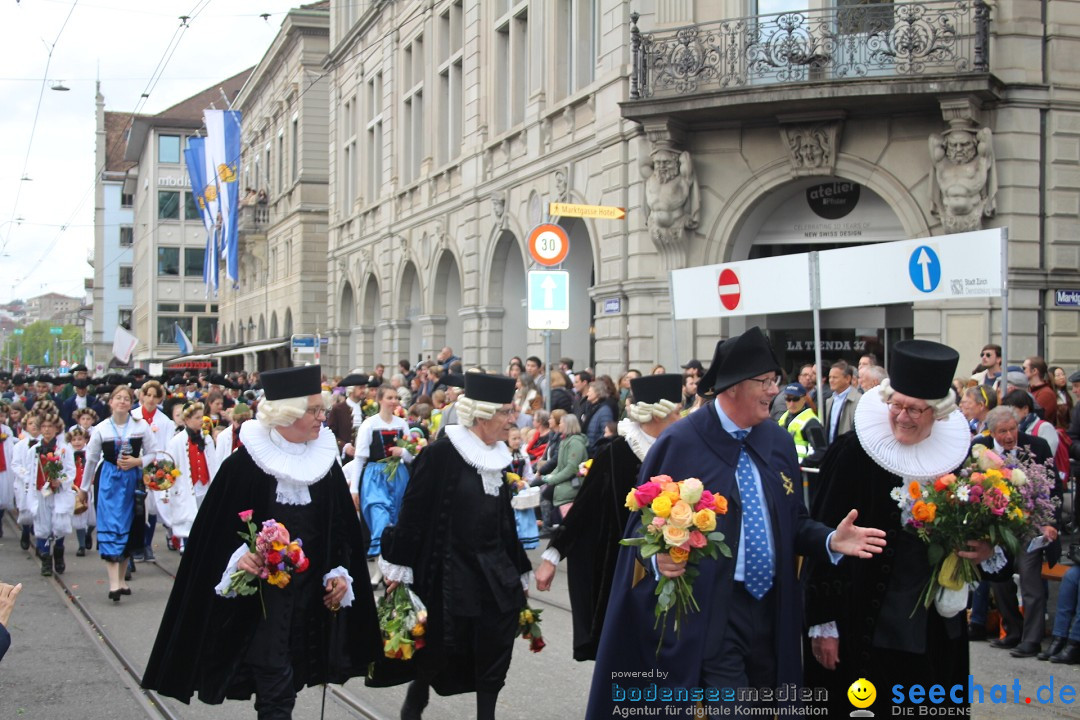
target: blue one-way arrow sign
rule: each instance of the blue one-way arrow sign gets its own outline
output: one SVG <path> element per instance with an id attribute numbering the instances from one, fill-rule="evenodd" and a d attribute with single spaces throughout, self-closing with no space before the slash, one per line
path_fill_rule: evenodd
<path id="1" fill-rule="evenodd" d="M 941 263 L 937 255 L 932 248 L 924 245 L 916 248 L 910 257 L 908 266 L 911 283 L 920 291 L 926 293 L 933 292 L 937 287 L 941 278 Z"/>
<path id="2" fill-rule="evenodd" d="M 569 273 L 565 271 L 529 271 L 528 276 L 528 325 L 529 329 L 560 330 L 569 328 Z"/>

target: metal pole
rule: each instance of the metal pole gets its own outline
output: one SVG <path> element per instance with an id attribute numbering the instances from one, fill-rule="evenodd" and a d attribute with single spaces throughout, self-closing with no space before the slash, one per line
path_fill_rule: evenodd
<path id="1" fill-rule="evenodd" d="M 1002 334 L 1003 361 L 1006 369 L 1008 364 L 1009 350 L 1008 339 L 1008 227 L 1001 227 L 1000 246 L 1002 285 L 1001 293 L 1002 305 L 1002 318 L 1001 322 Z M 999 382 L 999 403 L 1004 398 L 1007 382 Z M 1007 374 L 1004 368 L 1002 374 Z"/>
<path id="2" fill-rule="evenodd" d="M 672 328 L 672 345 L 674 353 L 674 360 L 676 365 L 680 365 L 680 357 L 678 347 L 677 322 L 675 312 L 674 291 L 673 284 L 674 280 L 673 275 L 673 271 L 669 271 L 669 301 L 671 306 Z M 657 353 L 657 359 L 659 362 L 659 353 Z"/>
<path id="3" fill-rule="evenodd" d="M 552 400 L 552 396 L 550 384 L 551 348 L 551 340 L 552 330 L 544 330 L 542 333 L 544 340 L 544 360 L 545 364 L 544 371 L 548 381 L 549 387 L 546 396 L 546 400 L 545 407 L 550 414 L 552 408 L 551 404 Z"/>
<path id="4" fill-rule="evenodd" d="M 819 257 L 818 251 L 811 251 L 809 255 L 809 265 L 811 289 L 811 304 L 813 321 L 815 363 L 815 374 L 817 378 L 817 412 L 819 420 L 826 431 L 826 437 L 828 437 L 828 427 L 825 423 L 824 414 L 823 386 L 821 362 L 822 362 L 820 342 L 820 290 Z"/>

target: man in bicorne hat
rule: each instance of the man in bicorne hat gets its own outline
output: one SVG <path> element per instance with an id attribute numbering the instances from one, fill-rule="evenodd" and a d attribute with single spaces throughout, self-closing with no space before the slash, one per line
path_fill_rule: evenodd
<path id="1" fill-rule="evenodd" d="M 215 705 L 226 699 L 247 699 L 254 693 L 259 718 L 289 718 L 299 689 L 329 682 L 338 683 L 366 673 L 368 664 L 379 652 L 379 635 L 360 528 L 337 457 L 337 446 L 332 433 L 321 425 L 325 416 L 318 365 L 269 371 L 261 374 L 266 396 L 259 406 L 257 420 L 240 426 L 241 447 L 224 461 L 194 523 L 143 680 L 143 686 L 188 703 L 196 691 L 201 701 Z M 237 533 L 247 528 L 238 515 L 248 510 L 257 529 L 269 518 L 284 524 L 293 539 L 300 538 L 311 567 L 293 575 L 284 588 L 262 583 L 261 593 L 240 597 L 228 591 L 229 575 L 238 569 L 257 575 L 263 566 L 262 558 L 237 542 Z"/>
<path id="2" fill-rule="evenodd" d="M 668 624 L 659 650 L 662 629 L 655 625 L 656 590 L 659 574 L 675 579 L 686 571 L 686 563 L 676 563 L 665 552 L 643 561 L 636 547 L 621 548 L 597 657 L 586 718 L 608 718 L 629 706 L 630 698 L 649 697 L 650 682 L 662 689 L 703 689 L 687 703 L 660 692 L 654 701 L 633 702 L 632 707 L 678 706 L 686 714 L 696 698 L 717 709 L 722 705 L 719 688 L 779 688 L 801 683 L 802 590 L 798 579 L 796 557 L 802 555 L 836 563 L 842 554 L 866 558 L 882 550 L 884 532 L 855 526 L 853 511 L 834 530 L 811 519 L 803 503 L 799 465 L 791 435 L 770 419 L 770 405 L 779 391 L 781 367 L 763 332 L 756 326 L 740 336 L 719 343 L 698 391 L 716 390 L 716 398 L 663 432 L 647 455 L 637 482 L 665 474 L 677 481 L 698 477 L 709 491 L 727 498 L 729 511 L 717 517 L 717 531 L 723 534 L 732 556 L 700 561 L 692 592 L 701 609 L 684 617 L 678 633 Z M 798 696 L 785 699 L 770 695 L 776 702 L 763 702 L 768 709 L 799 702 Z M 638 536 L 639 517 L 631 514 L 626 536 Z M 655 671 L 651 679 L 641 671 Z"/>
<path id="3" fill-rule="evenodd" d="M 418 455 L 397 523 L 383 531 L 380 565 L 392 591 L 399 582 L 409 583 L 429 609 L 426 646 L 418 651 L 403 672 L 414 677 L 401 712 L 401 718 L 419 718 L 428 701 L 429 686 L 441 695 L 476 692 L 478 720 L 495 718 L 495 705 L 508 671 L 531 566 L 518 540 L 506 476 L 512 457 L 504 441 L 515 424 L 514 380 L 505 376 L 466 372 L 464 394 L 456 403 L 460 424 L 445 427 L 441 437 Z M 408 679 L 388 668 L 389 676 L 381 676 L 378 663 L 371 679 L 372 684 L 395 684 Z"/>

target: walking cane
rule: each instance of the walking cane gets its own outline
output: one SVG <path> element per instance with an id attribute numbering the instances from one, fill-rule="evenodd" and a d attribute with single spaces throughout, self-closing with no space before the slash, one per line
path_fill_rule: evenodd
<path id="1" fill-rule="evenodd" d="M 331 663 L 335 637 L 336 621 L 340 609 L 340 605 L 336 603 L 330 609 L 332 614 L 329 631 L 329 640 L 327 656 L 327 667 L 326 665 L 327 680 L 323 684 L 320 716 L 320 720 L 325 720 L 325 708 L 326 696 L 328 685 L 328 680 Z"/>

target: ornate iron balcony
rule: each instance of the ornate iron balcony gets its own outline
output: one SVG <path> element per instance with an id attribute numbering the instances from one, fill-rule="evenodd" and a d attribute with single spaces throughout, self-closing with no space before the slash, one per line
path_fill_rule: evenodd
<path id="1" fill-rule="evenodd" d="M 989 9 L 984 0 L 941 0 L 932 2 L 861 4 L 733 19 L 642 34 L 637 25 L 638 13 L 631 13 L 631 99 L 676 96 L 780 84 L 896 77 L 955 75 L 988 72 Z"/>

